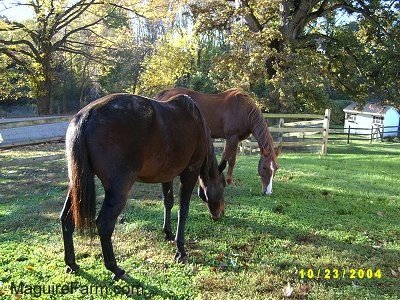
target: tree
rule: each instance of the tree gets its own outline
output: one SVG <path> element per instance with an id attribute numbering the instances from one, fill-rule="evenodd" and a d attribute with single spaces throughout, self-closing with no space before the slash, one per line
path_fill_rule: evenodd
<path id="1" fill-rule="evenodd" d="M 1 85 L 0 94 L 0 101 L 16 101 L 21 97 L 27 95 L 25 86 L 26 87 L 27 83 L 26 78 L 19 68 L 10 58 L 3 54 L 0 54 L 0 87 Z"/>
<path id="2" fill-rule="evenodd" d="M 391 90 L 399 89 L 393 66 L 398 67 L 399 44 L 398 19 L 399 5 L 397 1 L 333 0 L 283 0 L 277 1 L 255 0 L 238 0 L 234 1 L 211 1 L 200 3 L 194 2 L 191 7 L 198 31 L 215 30 L 224 31 L 230 39 L 231 48 L 215 69 L 235 76 L 232 82 L 249 90 L 264 84 L 269 93 L 269 100 L 266 104 L 276 110 L 319 110 L 322 106 L 318 98 L 327 99 L 330 84 L 361 101 L 365 101 L 371 90 L 382 92 L 389 89 L 380 79 L 379 66 L 383 61 L 392 71 L 386 72 L 385 81 L 391 83 Z M 349 15 L 356 16 L 357 31 L 349 31 L 349 27 L 338 22 L 338 18 Z M 368 41 L 372 40 L 379 46 L 372 49 Z M 389 100 L 390 94 L 386 92 L 384 98 Z"/>
<path id="3" fill-rule="evenodd" d="M 92 28 L 100 24 L 113 14 L 118 7 L 109 3 L 103 3 L 92 0 L 82 0 L 71 2 L 64 0 L 30 0 L 26 3 L 15 4 L 28 6 L 33 10 L 35 15 L 33 19 L 23 23 L 4 19 L 0 19 L 0 52 L 14 61 L 27 75 L 31 83 L 30 88 L 38 100 L 39 114 L 51 114 L 53 109 L 52 100 L 54 73 L 54 62 L 56 53 L 66 52 L 89 57 L 90 53 L 84 52 L 84 46 L 92 47 L 97 45 L 91 45 L 84 39 L 75 38 L 82 33 L 98 35 Z"/>
<path id="4" fill-rule="evenodd" d="M 139 85 L 137 91 L 139 93 L 153 96 L 162 89 L 173 86 L 177 83 L 177 81 L 190 74 L 193 61 L 196 59 L 196 48 L 194 48 L 195 42 L 194 44 L 188 35 L 179 35 L 173 32 L 169 32 L 166 36 L 158 41 L 154 48 L 152 54 L 145 58 L 143 65 L 144 70 L 139 78 Z"/>
<path id="5" fill-rule="evenodd" d="M 150 56 L 159 38 L 164 35 L 165 25 L 163 21 L 158 19 L 154 20 L 147 18 L 139 17 L 135 17 L 131 20 L 132 26 L 121 28 L 112 34 L 112 38 L 119 45 L 118 49 L 110 53 L 113 63 L 106 67 L 103 67 L 99 80 L 102 87 L 107 93 L 118 92 L 127 92 L 134 93 L 139 90 L 139 79 L 143 71 L 143 64 L 145 57 Z"/>

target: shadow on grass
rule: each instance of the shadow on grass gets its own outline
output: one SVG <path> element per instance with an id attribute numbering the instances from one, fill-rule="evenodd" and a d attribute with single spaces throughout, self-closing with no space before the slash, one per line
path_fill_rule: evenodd
<path id="1" fill-rule="evenodd" d="M 101 281 L 84 270 L 80 269 L 77 273 L 70 276 L 75 276 L 84 278 L 88 282 L 90 283 L 90 288 L 96 292 L 95 295 L 104 295 L 105 297 L 109 297 L 113 295 L 120 295 L 122 294 L 135 299 L 151 299 L 155 297 L 160 297 L 163 299 L 180 300 L 189 299 L 189 298 L 176 295 L 171 292 L 163 290 L 156 286 L 147 284 L 140 281 L 132 277 L 125 280 L 114 281 L 108 280 L 104 282 Z M 86 286 L 83 288 L 87 288 Z"/>
<path id="2" fill-rule="evenodd" d="M 395 287 L 399 279 L 390 275 L 391 264 L 398 261 L 400 251 L 373 247 L 372 245 L 348 242 L 309 232 L 328 228 L 322 226 L 315 214 L 324 211 L 321 195 L 314 210 L 303 209 L 302 215 L 294 212 L 292 208 L 285 207 L 285 203 L 289 203 L 290 198 L 285 198 L 283 193 L 274 194 L 271 198 L 262 198 L 255 196 L 254 192 L 248 193 L 250 182 L 248 178 L 240 179 L 240 175 L 236 175 L 237 182 L 242 182 L 243 186 L 227 188 L 226 196 L 227 200 L 226 215 L 221 223 L 211 221 L 205 207 L 193 205 L 193 201 L 200 201 L 193 195 L 187 228 L 191 235 L 205 240 L 209 240 L 218 248 L 218 243 L 222 240 L 227 244 L 228 248 L 233 248 L 236 241 L 225 237 L 226 228 L 233 228 L 244 235 L 251 233 L 253 238 L 244 240 L 258 246 L 265 241 L 265 236 L 270 236 L 272 240 L 285 239 L 296 245 L 312 245 L 316 252 L 310 259 L 309 265 L 298 261 L 281 261 L 273 263 L 275 269 L 285 271 L 296 266 L 297 270 L 310 268 L 329 269 L 343 267 L 326 264 L 315 266 L 316 257 L 320 254 L 318 248 L 327 248 L 339 255 L 346 255 L 346 259 L 352 262 L 355 269 L 361 268 L 366 260 L 377 262 L 376 268 L 382 268 L 385 279 L 381 281 L 361 281 L 363 287 L 377 294 L 379 289 L 393 296 L 397 296 L 398 292 Z M 66 190 L 55 190 L 49 199 L 39 199 L 35 197 L 25 201 L 14 197 L 9 198 L 7 205 L 18 199 L 14 205 L 12 215 L 4 216 L 0 218 L 0 228 L 6 228 L 10 231 L 5 234 L 0 234 L 0 241 L 23 240 L 21 236 L 28 239 L 23 242 L 32 242 L 29 237 L 30 232 L 35 231 L 45 234 L 59 232 L 58 214 L 66 194 Z M 161 230 L 162 206 L 146 205 L 136 206 L 130 203 L 124 212 L 129 214 L 126 222 L 132 223 L 139 218 L 143 219 L 150 218 L 147 230 Z M 305 187 L 304 183 L 283 182 L 276 187 L 290 189 L 298 192 L 300 198 L 307 199 L 307 194 L 321 194 L 319 190 Z M 154 199 L 149 201 L 160 202 L 160 185 L 152 185 L 136 194 L 135 198 L 140 199 L 144 196 Z M 262 211 L 267 211 L 269 216 L 285 216 L 293 222 L 307 225 L 296 227 L 281 223 L 275 223 L 263 220 Z M 316 281 L 331 287 L 340 287 L 353 284 L 350 279 L 339 281 L 326 281 L 321 278 Z M 175 296 L 154 286 L 145 286 L 148 291 L 162 297 L 171 297 Z M 92 284 L 98 284 L 100 280 L 83 271 L 80 275 Z M 296 209 L 306 208 L 314 203 L 305 201 L 294 204 Z M 212 251 L 211 247 L 205 246 L 196 246 L 201 255 L 206 255 L 205 251 Z M 398 155 L 400 151 L 396 150 L 391 151 L 385 146 L 381 150 L 389 155 Z M 339 222 L 336 215 L 329 216 L 329 223 L 332 227 Z M 257 196 L 260 189 L 255 166 L 250 171 L 255 174 L 252 178 L 257 182 Z M 365 146 L 353 149 L 355 154 L 368 153 Z M 338 212 L 351 215 L 353 211 L 339 207 Z M 304 158 L 316 165 L 321 162 L 314 158 Z M 207 261 L 199 259 L 195 263 L 209 265 Z M 380 156 L 379 147 L 370 154 Z M 26 194 L 35 187 L 26 185 Z M 384 205 L 381 210 L 392 210 L 388 205 Z M 260 216 L 250 215 L 255 211 L 261 212 Z M 254 262 L 257 268 L 257 257 L 250 257 Z M 160 247 L 164 241 L 160 239 L 159 243 L 153 246 Z M 274 205 L 273 200 L 277 198 L 280 203 Z M 47 186 L 42 183 L 41 188 L 45 191 Z M 157 220 L 153 220 L 156 214 L 161 217 Z M 258 156 L 251 160 L 258 162 Z M 291 250 L 275 249 L 282 252 Z M 342 148 L 338 147 L 336 151 L 340 152 Z M 295 169 L 304 169 L 296 165 Z M 368 225 L 368 230 L 375 230 Z M 344 154 L 350 154 L 347 149 Z M 13 193 L 11 187 L 8 193 Z M 133 211 L 137 212 L 132 218 Z M 133 280 L 132 285 L 138 283 Z M 102 201 L 100 196 L 97 201 Z"/>

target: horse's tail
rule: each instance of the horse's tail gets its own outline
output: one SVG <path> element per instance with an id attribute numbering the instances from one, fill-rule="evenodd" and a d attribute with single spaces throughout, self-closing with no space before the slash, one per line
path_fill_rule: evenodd
<path id="1" fill-rule="evenodd" d="M 95 225 L 96 199 L 95 190 L 94 175 L 89 161 L 89 157 L 84 130 L 86 122 L 89 117 L 89 113 L 84 113 L 83 115 L 79 115 L 74 118 L 69 125 L 66 137 L 66 153 L 68 162 L 69 186 L 69 191 L 71 202 L 71 208 L 74 222 L 76 227 L 80 233 L 87 233 L 91 236 L 94 236 L 96 226 Z"/>

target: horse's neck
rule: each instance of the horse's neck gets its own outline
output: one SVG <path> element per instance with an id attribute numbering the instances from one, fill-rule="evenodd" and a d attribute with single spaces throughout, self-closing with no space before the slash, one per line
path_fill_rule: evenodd
<path id="1" fill-rule="evenodd" d="M 264 149 L 267 150 L 271 147 L 271 142 L 273 147 L 273 140 L 272 136 L 270 132 L 266 121 L 259 110 L 255 107 L 254 107 L 250 110 L 249 115 L 250 129 L 253 136 L 254 136 L 258 143 L 260 150 Z"/>
<path id="2" fill-rule="evenodd" d="M 211 158 L 208 153 L 204 160 L 203 164 L 201 167 L 199 176 L 203 183 L 203 185 L 207 185 L 209 183 L 210 179 L 213 175 L 212 164 L 212 158 Z"/>

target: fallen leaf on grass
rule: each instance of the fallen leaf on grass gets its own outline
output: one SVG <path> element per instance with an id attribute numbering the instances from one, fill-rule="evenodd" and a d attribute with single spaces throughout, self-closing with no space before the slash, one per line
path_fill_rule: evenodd
<path id="1" fill-rule="evenodd" d="M 215 267 L 210 267 L 210 271 L 217 272 L 218 269 Z"/>
<path id="2" fill-rule="evenodd" d="M 154 263 L 154 259 L 152 258 L 148 258 L 147 257 L 146 262 L 150 264 L 153 263 Z"/>
<path id="3" fill-rule="evenodd" d="M 353 289 L 357 289 L 361 286 L 354 284 L 356 283 L 352 282 L 352 287 Z"/>
<path id="4" fill-rule="evenodd" d="M 192 275 L 195 275 L 200 272 L 200 268 L 197 266 L 192 266 L 191 273 L 192 271 Z"/>
<path id="5" fill-rule="evenodd" d="M 34 270 L 34 267 L 29 265 L 25 267 L 27 268 L 25 269 L 32 271 Z"/>
<path id="6" fill-rule="evenodd" d="M 394 270 L 390 268 L 391 272 L 391 273 L 394 277 L 398 277 L 399 275 L 400 270 L 400 266 L 398 269 L 399 272 L 397 272 Z"/>
<path id="7" fill-rule="evenodd" d="M 312 288 L 308 285 L 304 283 L 300 283 L 299 292 L 303 294 L 306 294 L 307 295 L 311 289 Z"/>
<path id="8" fill-rule="evenodd" d="M 188 242 L 189 245 L 194 245 L 198 243 L 199 242 L 195 239 L 189 239 Z"/>
<path id="9" fill-rule="evenodd" d="M 282 289 L 283 295 L 283 296 L 288 298 L 291 297 L 291 296 L 293 292 L 293 288 L 290 284 L 289 281 L 286 286 Z"/>
<path id="10" fill-rule="evenodd" d="M 219 261 L 223 261 L 225 259 L 225 255 L 223 253 L 219 253 L 216 257 L 215 259 Z"/>

